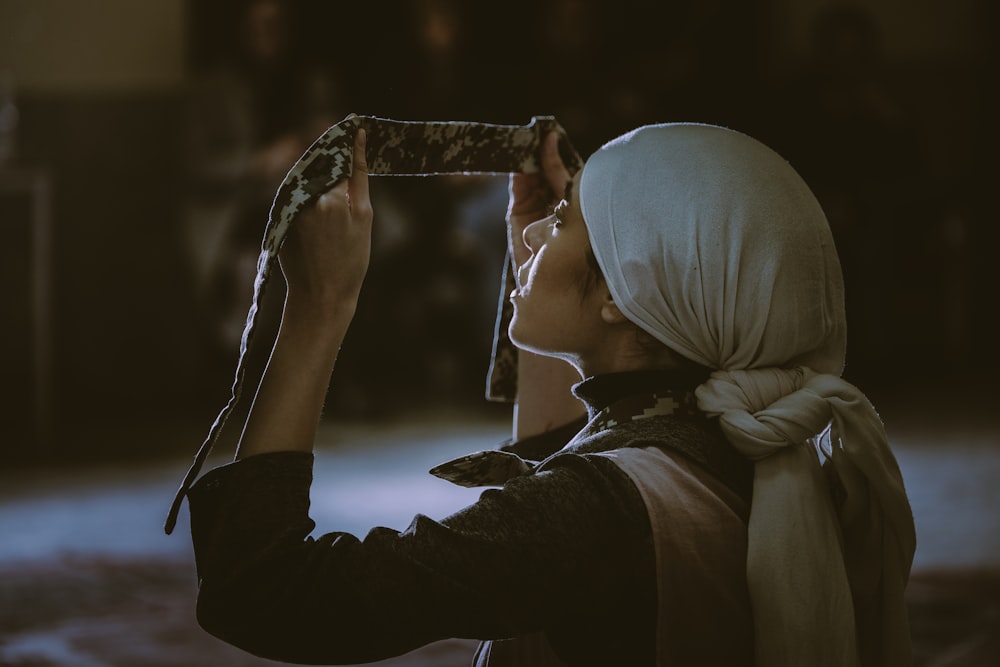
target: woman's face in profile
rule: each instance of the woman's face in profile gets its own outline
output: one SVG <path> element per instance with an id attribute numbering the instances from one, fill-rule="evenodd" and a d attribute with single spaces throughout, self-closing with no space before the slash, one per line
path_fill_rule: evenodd
<path id="1" fill-rule="evenodd" d="M 580 356 L 599 343 L 601 290 L 587 289 L 592 271 L 586 257 L 590 246 L 589 236 L 580 208 L 578 174 L 567 191 L 567 198 L 559 203 L 552 214 L 526 226 L 524 233 L 525 242 L 532 255 L 517 271 L 517 287 L 510 297 L 514 306 L 514 315 L 509 328 L 511 340 L 521 348 L 545 354 Z"/>

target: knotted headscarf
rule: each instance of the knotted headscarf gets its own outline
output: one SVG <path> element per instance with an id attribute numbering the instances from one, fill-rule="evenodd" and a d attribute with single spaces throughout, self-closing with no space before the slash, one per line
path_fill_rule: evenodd
<path id="1" fill-rule="evenodd" d="M 840 665 L 890 666 L 911 664 L 910 639 L 903 594 L 915 547 L 914 527 L 901 476 L 877 413 L 861 391 L 840 377 L 844 362 L 846 332 L 842 272 L 827 221 L 813 194 L 790 165 L 766 146 L 738 132 L 709 125 L 670 124 L 641 127 L 605 145 L 587 160 L 581 177 L 580 198 L 594 253 L 616 304 L 627 318 L 676 352 L 715 371 L 696 393 L 701 410 L 719 418 L 724 434 L 741 453 L 755 462 L 755 482 L 748 532 L 747 574 L 755 622 L 756 664 L 763 666 Z"/>

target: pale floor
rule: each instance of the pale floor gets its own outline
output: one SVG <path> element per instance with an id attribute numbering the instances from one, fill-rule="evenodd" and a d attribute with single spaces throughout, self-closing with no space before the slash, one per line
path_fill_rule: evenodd
<path id="1" fill-rule="evenodd" d="M 104 466 L 77 472 L 36 470 L 0 474 L 0 665 L 247 665 L 272 664 L 243 654 L 200 633 L 193 621 L 194 579 L 185 509 L 173 537 L 162 534 L 165 511 L 188 462 L 181 458 L 154 465 Z M 1000 625 L 1000 592 L 995 584 L 1000 573 L 1000 429 L 981 423 L 928 422 L 920 415 L 902 419 L 887 418 L 894 448 L 907 485 L 919 536 L 911 592 L 918 665 L 987 665 L 1000 655 L 994 636 Z M 454 456 L 494 446 L 507 436 L 508 426 L 494 419 L 458 420 L 441 417 L 370 425 L 325 426 L 321 429 L 313 494 L 313 515 L 320 531 L 343 530 L 362 534 L 374 524 L 403 529 L 416 512 L 439 518 L 476 499 L 478 491 L 459 488 L 425 474 L 428 467 Z M 396 661 L 392 665 L 468 665 L 470 645 L 454 641 Z M 972 610 L 963 601 L 970 593 L 980 598 Z"/>

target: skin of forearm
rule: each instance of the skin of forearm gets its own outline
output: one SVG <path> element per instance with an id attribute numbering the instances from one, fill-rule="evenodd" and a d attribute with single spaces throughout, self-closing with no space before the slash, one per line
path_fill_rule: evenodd
<path id="1" fill-rule="evenodd" d="M 310 300 L 290 297 L 286 300 L 278 335 L 244 428 L 235 458 L 240 459 L 259 454 L 282 451 L 312 451 L 332 370 L 354 312 L 353 304 L 340 304 L 333 308 L 321 306 Z"/>

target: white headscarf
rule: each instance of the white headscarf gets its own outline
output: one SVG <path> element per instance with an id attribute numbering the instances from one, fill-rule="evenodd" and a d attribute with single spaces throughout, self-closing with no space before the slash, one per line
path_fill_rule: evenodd
<path id="1" fill-rule="evenodd" d="M 748 579 L 755 620 L 756 664 L 763 666 L 909 665 L 910 639 L 903 594 L 915 547 L 913 521 L 903 484 L 879 417 L 860 390 L 841 379 L 846 333 L 840 266 L 827 221 L 813 194 L 786 161 L 758 141 L 724 128 L 692 123 L 641 127 L 605 145 L 587 160 L 581 177 L 580 202 L 595 254 L 616 304 L 629 319 L 682 356 L 717 370 L 696 392 L 701 410 L 718 417 L 725 435 L 740 452 L 757 463 L 748 533 Z M 814 445 L 823 432 L 830 463 L 822 468 Z"/>

